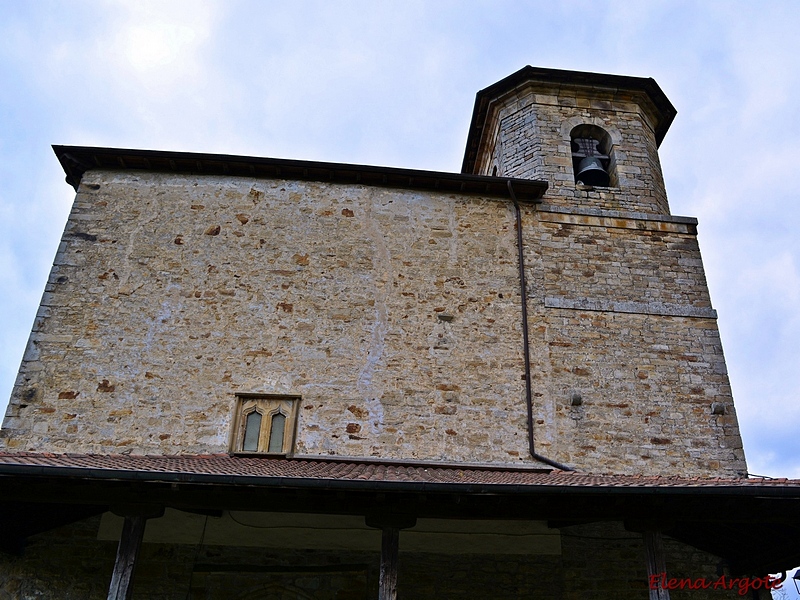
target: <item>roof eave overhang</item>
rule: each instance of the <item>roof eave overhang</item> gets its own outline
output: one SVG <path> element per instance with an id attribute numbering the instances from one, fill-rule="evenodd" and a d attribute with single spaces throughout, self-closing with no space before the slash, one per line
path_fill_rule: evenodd
<path id="1" fill-rule="evenodd" d="M 416 493 L 498 494 L 525 495 L 591 495 L 697 497 L 745 497 L 762 499 L 780 499 L 800 501 L 800 486 L 768 484 L 726 485 L 695 485 L 683 483 L 672 485 L 635 485 L 569 484 L 559 485 L 551 484 L 463 483 L 396 480 L 322 478 L 314 477 L 276 476 L 163 471 L 99 468 L 82 468 L 66 466 L 0 464 L 0 481 L 19 477 L 75 480 L 122 481 L 156 483 L 177 483 L 239 487 L 283 487 L 373 491 L 394 491 Z"/>
<path id="2" fill-rule="evenodd" d="M 55 145 L 53 149 L 66 175 L 66 181 L 77 191 L 85 172 L 95 169 L 122 171 L 138 171 L 217 176 L 237 176 L 271 179 L 299 180 L 449 193 L 479 195 L 510 199 L 508 181 L 512 182 L 515 194 L 520 201 L 538 203 L 548 187 L 547 181 L 480 176 L 466 174 L 377 166 L 259 157 L 182 152 Z"/>

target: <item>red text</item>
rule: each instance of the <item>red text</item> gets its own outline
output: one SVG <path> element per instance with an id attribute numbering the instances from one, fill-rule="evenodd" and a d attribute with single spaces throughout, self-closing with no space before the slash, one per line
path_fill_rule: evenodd
<path id="1" fill-rule="evenodd" d="M 781 589 L 782 583 L 778 577 L 766 576 L 757 578 L 743 577 L 729 577 L 722 575 L 715 579 L 699 578 L 668 578 L 666 572 L 649 576 L 649 589 L 657 589 L 661 588 L 666 590 L 687 589 L 691 590 L 708 589 L 718 589 L 737 590 L 738 594 L 744 596 L 751 590 L 765 589 Z"/>

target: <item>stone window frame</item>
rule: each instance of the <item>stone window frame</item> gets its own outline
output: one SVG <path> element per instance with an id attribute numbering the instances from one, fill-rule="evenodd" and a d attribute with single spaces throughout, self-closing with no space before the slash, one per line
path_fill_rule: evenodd
<path id="1" fill-rule="evenodd" d="M 293 454 L 296 435 L 298 410 L 301 400 L 300 396 L 250 393 L 236 394 L 236 402 L 231 450 L 232 454 L 285 456 Z M 254 413 L 261 414 L 261 419 L 257 442 L 255 449 L 245 449 L 245 435 L 248 419 Z M 272 435 L 273 418 L 280 413 L 285 417 L 282 442 L 279 450 L 275 449 L 270 450 L 270 439 Z"/>

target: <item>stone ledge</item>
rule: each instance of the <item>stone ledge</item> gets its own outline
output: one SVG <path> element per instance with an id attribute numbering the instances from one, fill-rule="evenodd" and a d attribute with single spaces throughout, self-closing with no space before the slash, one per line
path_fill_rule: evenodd
<path id="1" fill-rule="evenodd" d="M 554 297 L 545 297 L 545 307 L 553 308 L 639 314 L 717 319 L 717 314 L 714 309 L 705 307 L 697 307 L 670 303 L 619 301 L 603 299 L 591 299 L 587 298 L 573 299 Z"/>
<path id="2" fill-rule="evenodd" d="M 614 227 L 628 229 L 641 229 L 653 231 L 667 231 L 675 233 L 685 233 L 696 235 L 697 220 L 693 217 L 679 217 L 671 215 L 659 215 L 619 210 L 606 210 L 598 208 L 569 208 L 547 204 L 539 204 L 537 210 L 539 217 L 542 221 L 557 223 L 570 223 L 578 225 L 586 225 L 598 227 Z"/>

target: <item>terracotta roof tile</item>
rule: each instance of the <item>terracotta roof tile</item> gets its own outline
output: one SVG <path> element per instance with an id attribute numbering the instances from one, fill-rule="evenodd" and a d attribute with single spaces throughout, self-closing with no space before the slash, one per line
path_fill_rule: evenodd
<path id="1" fill-rule="evenodd" d="M 381 462 L 350 460 L 345 461 L 323 457 L 315 458 L 301 458 L 238 456 L 223 454 L 183 455 L 121 455 L 32 453 L 28 452 L 0 452 L 0 474 L 30 473 L 94 477 L 129 476 L 135 472 L 139 478 L 148 474 L 166 474 L 196 478 L 226 476 L 237 478 L 257 478 L 261 481 L 282 479 L 284 484 L 291 485 L 291 480 L 302 480 L 476 485 L 481 486 L 516 486 L 523 488 L 573 487 L 578 488 L 740 488 L 744 487 L 795 488 L 800 492 L 800 480 L 752 478 L 738 479 L 627 475 L 602 475 L 554 470 L 547 472 L 529 468 L 494 466 L 457 468 L 450 465 L 440 466 L 389 461 Z"/>

